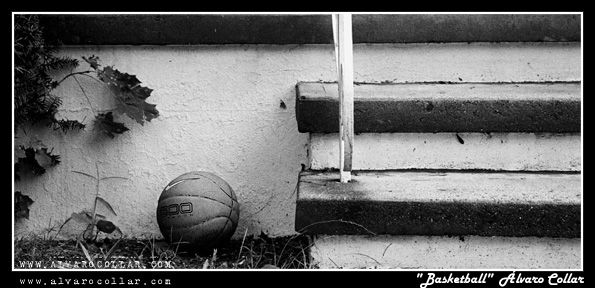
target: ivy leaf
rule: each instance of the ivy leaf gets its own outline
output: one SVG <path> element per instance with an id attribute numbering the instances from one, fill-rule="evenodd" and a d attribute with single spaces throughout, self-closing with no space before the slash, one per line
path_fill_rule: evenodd
<path id="1" fill-rule="evenodd" d="M 114 122 L 112 111 L 107 113 L 101 113 L 96 116 L 94 128 L 106 134 L 111 138 L 115 138 L 115 134 L 121 134 L 129 130 L 123 123 L 118 122 Z"/>
<path id="2" fill-rule="evenodd" d="M 96 228 L 97 227 L 99 231 L 109 234 L 115 231 L 117 228 L 111 221 L 103 220 L 98 220 L 96 224 Z"/>
<path id="3" fill-rule="evenodd" d="M 143 126 L 144 121 L 150 121 L 158 116 L 159 114 L 155 104 L 147 103 L 145 100 L 149 97 L 153 90 L 149 88 L 141 86 L 141 83 L 136 76 L 127 73 L 123 73 L 109 66 L 97 71 L 99 79 L 108 84 L 117 101 L 117 107 L 119 111 L 128 116 Z"/>
<path id="4" fill-rule="evenodd" d="M 29 219 L 29 206 L 34 202 L 31 198 L 26 195 L 23 195 L 20 191 L 16 191 L 15 194 L 14 203 L 15 207 L 14 212 L 15 219 L 17 219 L 24 218 Z"/>

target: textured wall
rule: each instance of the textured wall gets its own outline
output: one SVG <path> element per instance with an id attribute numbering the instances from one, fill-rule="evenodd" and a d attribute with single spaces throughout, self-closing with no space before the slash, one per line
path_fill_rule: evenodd
<path id="1" fill-rule="evenodd" d="M 295 118 L 295 84 L 299 81 L 336 81 L 334 53 L 330 45 L 232 45 L 228 46 L 175 46 L 72 47 L 63 49 L 60 53 L 74 57 L 98 55 L 103 65 L 114 65 L 117 69 L 133 74 L 154 91 L 148 102 L 156 104 L 161 116 L 142 127 L 127 117 L 118 118 L 132 130 L 114 139 L 95 139 L 91 124 L 86 131 L 64 134 L 45 131 L 29 131 L 28 136 L 35 135 L 61 155 L 62 163 L 41 177 L 15 183 L 15 189 L 23 191 L 35 201 L 31 208 L 30 219 L 16 222 L 16 236 L 42 234 L 47 228 L 61 224 L 72 212 L 91 207 L 95 184 L 86 177 L 70 172 L 75 170 L 93 174 L 97 162 L 103 176 L 122 176 L 130 180 L 111 180 L 101 183 L 101 193 L 114 207 L 119 216 L 113 218 L 126 235 L 136 237 L 160 236 L 155 217 L 157 199 L 165 185 L 180 174 L 193 170 L 207 170 L 220 175 L 234 188 L 241 204 L 240 223 L 235 237 L 241 237 L 245 230 L 257 234 L 263 231 L 272 235 L 294 234 L 295 190 L 300 164 L 308 164 L 307 150 L 308 134 L 298 133 Z M 571 81 L 580 79 L 580 45 L 572 44 L 439 44 L 359 45 L 355 47 L 355 82 L 374 82 L 467 81 L 471 82 L 502 81 Z M 93 116 L 81 91 L 73 80 L 68 80 L 55 91 L 64 97 L 61 115 L 70 119 L 84 119 L 88 125 Z M 113 101 L 106 101 L 105 88 L 87 77 L 77 77 L 90 97 L 94 109 L 100 111 L 114 107 Z M 286 109 L 280 108 L 280 100 L 286 104 Z"/>

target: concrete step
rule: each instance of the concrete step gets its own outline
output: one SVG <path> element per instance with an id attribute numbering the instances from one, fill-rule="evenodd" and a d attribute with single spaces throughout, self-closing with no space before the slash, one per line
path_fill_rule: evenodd
<path id="1" fill-rule="evenodd" d="M 338 183 L 338 172 L 303 171 L 300 175 L 296 208 L 295 230 L 302 233 L 335 235 L 352 234 L 374 235 L 379 234 L 404 235 L 454 235 L 509 236 L 521 237 L 526 236 L 576 238 L 581 236 L 581 176 L 576 173 L 479 172 L 447 171 L 355 171 L 351 183 Z"/>
<path id="2" fill-rule="evenodd" d="M 322 269 L 334 269 L 341 268 L 352 269 L 373 268 L 396 269 L 549 269 L 581 269 L 582 265 L 581 239 L 524 237 L 486 237 L 472 236 L 458 237 L 436 236 L 400 236 L 380 235 L 376 236 L 348 235 L 320 235 L 315 237 L 311 252 L 312 261 Z"/>
<path id="3" fill-rule="evenodd" d="M 544 132 L 565 133 L 580 132 L 581 122 L 581 91 L 579 82 L 544 82 L 542 83 L 404 83 L 380 85 L 376 84 L 357 84 L 354 88 L 354 133 L 419 132 Z M 337 83 L 299 82 L 296 88 L 296 116 L 299 132 L 329 133 L 338 132 L 339 122 L 339 107 Z"/>
<path id="4" fill-rule="evenodd" d="M 353 170 L 420 169 L 468 169 L 538 171 L 581 171 L 581 135 L 577 133 L 571 134 L 529 133 L 366 133 L 355 135 L 353 149 Z M 308 152 L 310 169 L 314 170 L 339 169 L 339 137 L 337 133 L 324 134 L 312 132 Z"/>

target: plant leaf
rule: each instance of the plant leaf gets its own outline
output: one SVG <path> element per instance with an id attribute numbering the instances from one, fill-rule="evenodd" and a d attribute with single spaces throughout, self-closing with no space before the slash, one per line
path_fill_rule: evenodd
<path id="1" fill-rule="evenodd" d="M 17 176 L 22 176 L 27 174 L 40 175 L 44 174 L 47 168 L 54 166 L 60 163 L 59 155 L 54 155 L 47 151 L 47 148 L 41 148 L 37 150 L 32 147 L 27 147 L 21 146 L 20 149 L 24 151 L 26 157 L 17 157 L 17 167 L 18 172 Z M 20 152 L 16 154 L 22 156 Z"/>
<path id="2" fill-rule="evenodd" d="M 100 178 L 100 182 L 102 180 L 114 179 L 118 179 L 129 180 L 129 178 L 118 176 L 106 176 L 108 177 L 104 177 Z"/>
<path id="3" fill-rule="evenodd" d="M 47 148 L 42 148 L 40 149 L 35 151 L 35 153 L 34 157 L 37 162 L 39 166 L 43 167 L 45 169 L 56 165 L 60 163 L 59 156 L 57 155 L 52 155 L 50 151 L 48 154 Z"/>
<path id="4" fill-rule="evenodd" d="M 99 231 L 109 234 L 115 231 L 117 227 L 110 221 L 104 220 L 98 220 L 96 224 L 96 228 L 97 227 Z"/>
<path id="5" fill-rule="evenodd" d="M 72 213 L 70 219 L 74 220 L 80 223 L 88 224 L 92 224 L 93 222 L 92 218 L 86 211 L 82 211 L 78 213 Z"/>
<path id="6" fill-rule="evenodd" d="M 94 69 L 98 69 L 101 65 L 98 63 L 99 59 L 97 56 L 93 55 L 92 55 L 88 58 L 87 58 L 83 56 L 81 57 Z"/>
<path id="7" fill-rule="evenodd" d="M 77 171 L 71 171 L 71 172 L 87 176 L 88 177 L 90 177 L 94 179 L 98 179 L 94 176 L 83 172 Z"/>
<path id="8" fill-rule="evenodd" d="M 156 105 L 148 103 L 145 101 L 150 95 L 153 90 L 147 87 L 143 87 L 135 75 L 121 72 L 110 66 L 106 66 L 101 70 L 97 70 L 98 76 L 99 79 L 108 84 L 116 99 L 118 110 L 127 115 L 140 124 L 143 125 L 144 121 L 150 121 L 159 115 Z"/>
<path id="9" fill-rule="evenodd" d="M 14 202 L 15 207 L 14 211 L 15 215 L 15 219 L 17 219 L 24 218 L 29 219 L 29 209 L 30 205 L 35 202 L 29 197 L 30 196 L 24 195 L 19 191 L 16 191 L 14 196 L 15 204 Z"/>
<path id="10" fill-rule="evenodd" d="M 35 149 L 33 150 L 38 150 L 42 148 L 47 148 L 43 142 L 35 137 L 31 137 L 26 145 L 26 147 L 29 147 Z"/>
<path id="11" fill-rule="evenodd" d="M 101 113 L 96 116 L 94 128 L 106 134 L 111 138 L 115 138 L 115 134 L 121 134 L 129 130 L 123 123 L 114 122 L 112 111 L 107 113 Z"/>
<path id="12" fill-rule="evenodd" d="M 97 213 L 95 215 L 96 219 L 105 219 L 106 217 L 104 215 Z M 88 217 L 92 219 L 92 217 L 93 213 L 89 211 L 85 210 L 81 211 L 84 212 Z"/>
<path id="13" fill-rule="evenodd" d="M 464 140 L 460 137 L 458 133 L 454 134 L 456 135 L 456 137 L 460 144 L 464 144 Z"/>
<path id="14" fill-rule="evenodd" d="M 114 214 L 114 216 L 118 216 L 117 215 L 112 206 L 104 199 L 98 196 L 95 198 L 106 207 L 110 212 Z"/>

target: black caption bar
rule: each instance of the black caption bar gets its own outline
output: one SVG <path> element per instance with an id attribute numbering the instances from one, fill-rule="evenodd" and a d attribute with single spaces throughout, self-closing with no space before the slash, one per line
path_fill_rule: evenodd
<path id="1" fill-rule="evenodd" d="M 191 284 L 195 287 L 203 287 L 224 281 L 227 288 L 231 284 L 244 285 L 248 283 L 262 283 L 264 278 L 270 284 L 274 283 L 281 284 L 291 277 L 299 277 L 307 282 L 315 283 L 321 278 L 325 278 L 335 285 L 365 279 L 374 279 L 374 284 L 384 280 L 394 283 L 399 283 L 399 287 L 435 288 L 444 287 L 553 287 L 557 288 L 566 287 L 583 287 L 585 282 L 584 271 L 533 271 L 529 270 L 519 271 L 449 271 L 381 270 L 334 270 L 330 271 L 312 270 L 200 270 L 154 271 L 103 271 L 93 272 L 68 270 L 70 271 L 13 272 L 13 287 L 167 287 L 186 287 Z M 287 275 L 286 274 L 299 274 L 308 273 L 308 275 Z M 230 280 L 239 282 L 230 284 Z M 229 275 L 225 273 L 236 273 Z"/>

